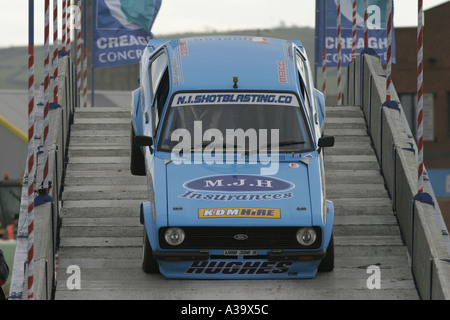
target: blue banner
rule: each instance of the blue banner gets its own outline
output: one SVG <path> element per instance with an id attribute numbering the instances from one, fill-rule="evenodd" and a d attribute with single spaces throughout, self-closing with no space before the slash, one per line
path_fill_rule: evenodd
<path id="1" fill-rule="evenodd" d="M 436 197 L 450 197 L 450 169 L 427 169 L 428 174 Z"/>
<path id="2" fill-rule="evenodd" d="M 337 0 L 316 0 L 316 37 L 315 56 L 316 66 L 322 66 L 322 51 L 326 48 L 326 64 L 330 67 L 337 67 L 338 58 L 337 47 Z M 386 0 L 368 0 L 368 10 L 369 48 L 374 49 L 380 57 L 382 65 L 387 63 L 387 50 L 388 46 L 387 33 L 387 4 Z M 352 11 L 352 0 L 341 0 L 341 42 L 342 66 L 345 67 L 352 61 L 352 28 L 353 24 Z M 364 0 L 357 0 L 357 53 L 359 54 L 364 48 Z M 395 34 L 393 26 L 392 28 L 392 45 L 391 62 L 395 64 Z"/>
<path id="3" fill-rule="evenodd" d="M 139 62 L 144 49 L 150 39 L 153 38 L 151 31 L 152 26 L 161 6 L 161 0 L 93 0 L 93 39 L 92 43 L 93 49 L 93 68 L 99 68 L 140 63 Z"/>

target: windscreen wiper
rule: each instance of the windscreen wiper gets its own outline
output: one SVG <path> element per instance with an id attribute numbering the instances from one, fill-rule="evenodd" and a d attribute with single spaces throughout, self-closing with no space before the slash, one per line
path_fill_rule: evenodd
<path id="1" fill-rule="evenodd" d="M 202 150 L 207 147 L 213 144 L 213 147 L 215 147 L 219 146 L 219 144 L 215 145 L 213 143 L 215 142 L 203 142 L 201 146 Z M 224 142 L 222 146 L 223 150 L 225 150 L 229 147 L 232 146 L 234 150 L 235 149 L 238 147 L 235 143 L 234 145 L 228 144 Z M 191 148 L 191 151 L 195 151 L 199 146 L 200 145 L 196 145 Z"/>
<path id="2" fill-rule="evenodd" d="M 305 141 L 289 140 L 287 141 L 283 141 L 278 143 L 278 147 L 282 147 L 286 146 L 297 145 L 297 144 L 302 145 L 306 143 Z M 263 148 L 270 149 L 271 149 L 272 145 L 272 143 L 269 143 L 262 146 L 259 146 L 258 151 Z M 256 150 L 250 150 L 245 154 L 247 155 L 256 153 Z"/>

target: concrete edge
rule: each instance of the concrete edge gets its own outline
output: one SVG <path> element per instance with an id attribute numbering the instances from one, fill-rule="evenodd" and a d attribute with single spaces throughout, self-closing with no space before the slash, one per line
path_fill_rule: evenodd
<path id="1" fill-rule="evenodd" d="M 419 294 L 422 299 L 437 299 L 450 300 L 450 264 L 446 260 L 450 258 L 442 237 L 434 208 L 430 205 L 412 200 L 417 192 L 417 162 L 415 153 L 409 141 L 408 135 L 401 120 L 399 111 L 381 107 L 385 100 L 386 90 L 385 86 L 386 76 L 378 57 L 364 55 L 351 63 L 363 65 L 359 76 L 365 83 L 358 88 L 354 81 L 348 80 L 347 84 L 353 88 L 347 88 L 348 95 L 352 94 L 360 97 L 369 133 L 374 144 L 374 148 L 383 173 L 387 188 L 393 201 L 398 223 L 404 240 L 412 259 L 411 266 Z M 355 67 L 348 67 L 348 78 L 356 76 Z M 363 92 L 356 93 L 363 88 Z M 351 102 L 352 98 L 346 101 Z"/>

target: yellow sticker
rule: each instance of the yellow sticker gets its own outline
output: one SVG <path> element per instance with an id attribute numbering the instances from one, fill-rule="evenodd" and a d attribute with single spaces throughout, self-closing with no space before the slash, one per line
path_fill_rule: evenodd
<path id="1" fill-rule="evenodd" d="M 261 208 L 213 208 L 211 209 L 199 209 L 199 218 L 266 218 L 279 219 L 281 216 L 281 209 Z"/>

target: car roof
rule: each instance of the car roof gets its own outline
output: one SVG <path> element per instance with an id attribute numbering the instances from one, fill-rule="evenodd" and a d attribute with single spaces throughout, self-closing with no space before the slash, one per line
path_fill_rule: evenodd
<path id="1" fill-rule="evenodd" d="M 173 91 L 198 90 L 233 90 L 233 77 L 238 77 L 238 86 L 239 90 L 297 91 L 297 77 L 294 44 L 306 58 L 306 54 L 300 41 L 291 41 L 272 38 L 244 36 L 234 36 L 211 36 L 186 38 L 175 40 L 150 40 L 148 47 L 150 51 L 156 51 L 162 45 L 166 46 L 168 54 L 168 61 L 172 77 Z"/>

